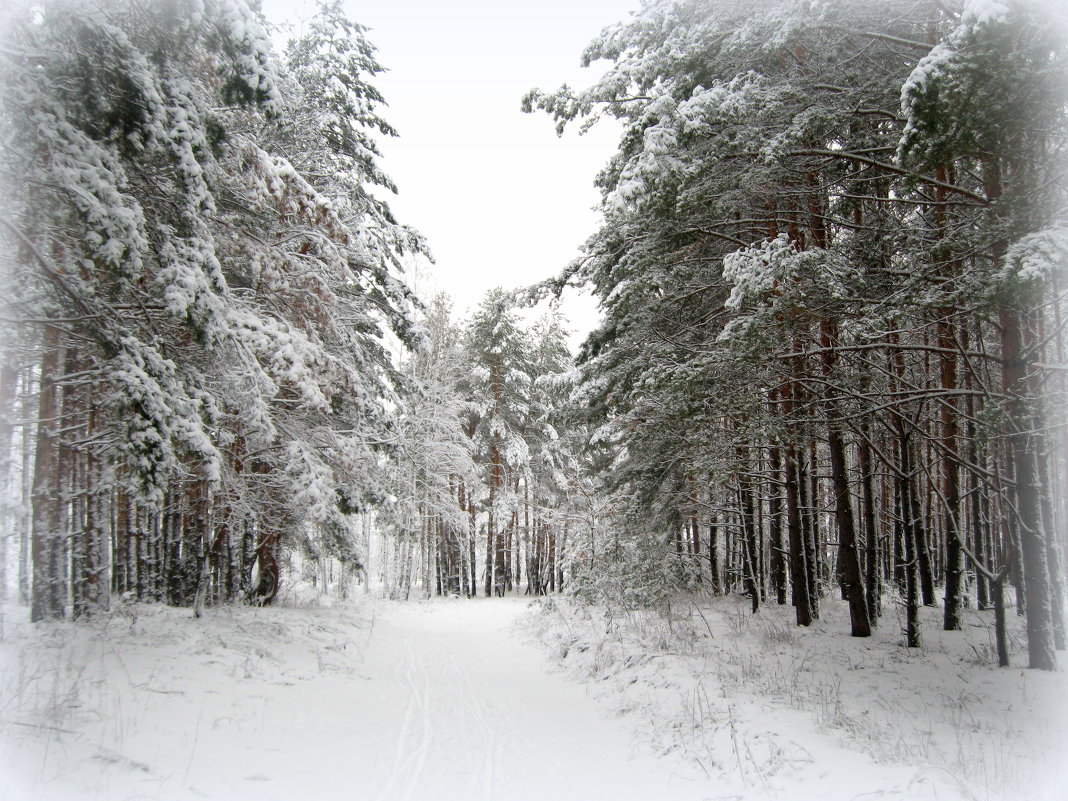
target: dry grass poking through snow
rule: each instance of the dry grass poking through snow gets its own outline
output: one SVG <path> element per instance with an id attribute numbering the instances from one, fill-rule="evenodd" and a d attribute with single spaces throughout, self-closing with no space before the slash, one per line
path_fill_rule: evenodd
<path id="1" fill-rule="evenodd" d="M 941 609 L 923 609 L 925 647 L 917 651 L 902 647 L 902 619 L 891 606 L 871 639 L 849 638 L 848 607 L 835 599 L 823 599 L 822 619 L 808 630 L 793 626 L 791 607 L 764 606 L 755 617 L 743 598 L 677 599 L 669 609 L 612 613 L 557 600 L 542 602 L 525 623 L 569 673 L 588 681 L 591 692 L 618 713 L 631 716 L 640 739 L 662 751 L 679 750 L 722 783 L 724 799 L 870 799 L 874 798 L 1063 801 L 1068 797 L 1068 674 L 995 667 L 989 612 L 968 611 L 963 632 L 941 632 Z M 1025 662 L 1020 633 L 1014 637 L 1014 662 Z"/>

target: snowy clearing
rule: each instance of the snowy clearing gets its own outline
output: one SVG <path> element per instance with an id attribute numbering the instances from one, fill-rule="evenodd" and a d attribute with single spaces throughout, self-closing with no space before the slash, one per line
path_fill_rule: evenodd
<path id="1" fill-rule="evenodd" d="M 135 604 L 87 623 L 31 627 L 20 609 L 7 610 L 0 670 L 2 801 L 50 800 L 351 798 L 356 799 L 736 799 L 1061 799 L 1068 784 L 1058 757 L 1065 752 L 1065 675 L 1015 669 L 1000 671 L 983 664 L 990 634 L 976 613 L 966 632 L 943 634 L 929 624 L 924 652 L 912 655 L 898 645 L 892 614 L 869 642 L 845 637 L 844 609 L 827 602 L 822 621 L 809 632 L 792 628 L 785 609 L 766 607 L 754 618 L 736 598 L 674 608 L 670 618 L 650 612 L 611 618 L 564 603 L 510 599 L 397 603 L 374 601 L 343 607 L 217 608 L 199 622 L 186 610 Z"/>

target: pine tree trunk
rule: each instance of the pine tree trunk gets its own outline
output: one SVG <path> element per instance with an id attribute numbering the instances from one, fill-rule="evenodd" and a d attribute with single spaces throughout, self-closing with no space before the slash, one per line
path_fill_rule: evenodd
<path id="1" fill-rule="evenodd" d="M 1029 407 L 1036 396 L 1028 385 L 1028 366 L 1024 355 L 1023 314 L 1013 307 L 1004 305 L 999 316 L 1002 333 L 1003 381 L 1007 399 L 1009 453 L 1015 477 L 1015 508 L 1019 532 L 1027 609 L 1026 622 L 1028 640 L 1029 668 L 1055 671 L 1056 663 L 1050 576 L 1041 511 L 1041 490 L 1037 465 L 1041 449 L 1036 421 Z"/>
<path id="2" fill-rule="evenodd" d="M 784 555 L 785 549 L 782 520 L 782 496 L 780 488 L 782 484 L 782 460 L 781 449 L 777 445 L 769 448 L 769 464 L 770 474 L 768 508 L 770 535 L 771 583 L 776 595 L 777 605 L 785 605 L 787 601 L 787 588 L 786 565 Z"/>
<path id="3" fill-rule="evenodd" d="M 34 468 L 34 452 L 37 434 L 35 428 L 25 424 L 22 428 L 21 443 L 22 457 L 21 486 L 21 497 L 31 503 L 24 503 L 19 522 L 18 586 L 20 603 L 27 606 L 31 605 L 32 587 L 32 563 L 33 529 L 32 499 Z M 40 410 L 32 405 L 31 396 L 33 392 L 33 381 L 25 372 L 22 379 L 27 385 L 22 393 L 20 406 L 23 419 L 29 419 Z M 39 404 L 40 397 L 39 390 L 36 396 Z"/>
<path id="4" fill-rule="evenodd" d="M 905 571 L 906 560 L 905 551 L 905 520 L 899 487 L 897 483 L 898 479 L 895 478 L 893 527 L 894 545 L 893 579 L 899 593 L 904 596 L 906 592 L 906 583 L 907 579 Z"/>
<path id="5" fill-rule="evenodd" d="M 65 535 L 69 550 L 69 593 L 72 619 L 86 615 L 88 586 L 86 581 L 85 564 L 91 558 L 88 553 L 87 518 L 87 473 L 84 452 L 70 444 L 72 439 L 84 439 L 84 431 L 76 408 L 81 400 L 75 401 L 75 396 L 81 393 L 79 389 L 66 387 L 63 394 L 62 428 L 64 435 L 60 450 L 60 462 L 67 465 L 65 515 L 68 527 Z M 70 375 L 77 370 L 72 354 L 74 350 L 69 348 L 65 374 Z"/>
<path id="6" fill-rule="evenodd" d="M 746 590 L 750 596 L 752 612 L 757 613 L 760 603 L 760 595 L 758 585 L 756 545 L 756 534 L 754 522 L 754 514 L 753 495 L 746 463 L 743 459 L 742 448 L 737 451 L 739 458 L 738 489 L 738 507 L 741 526 L 740 550 L 741 554 L 740 565 Z"/>
<path id="7" fill-rule="evenodd" d="M 859 444 L 858 458 L 862 484 L 862 518 L 864 522 L 867 556 L 866 565 L 868 613 L 870 624 L 875 626 L 882 612 L 881 607 L 882 586 L 881 579 L 881 569 L 882 557 L 878 527 L 876 519 L 875 478 L 872 464 L 870 445 L 865 437 Z"/>
<path id="8" fill-rule="evenodd" d="M 957 400 L 954 395 L 957 390 L 957 377 L 956 340 L 954 328 L 949 318 L 950 310 L 944 310 L 938 324 L 939 360 L 942 396 L 940 408 L 942 459 L 942 483 L 943 523 L 945 546 L 944 630 L 958 630 L 962 628 L 961 618 L 964 592 L 964 552 L 962 547 L 961 504 L 959 482 L 960 468 L 957 442 L 958 428 Z"/>
<path id="9" fill-rule="evenodd" d="M 842 579 L 850 608 L 851 634 L 856 637 L 866 637 L 871 635 L 867 601 L 857 553 L 855 533 L 846 463 L 845 448 L 840 433 L 832 428 L 828 435 L 835 502 L 835 518 L 838 526 L 839 552 L 842 562 Z"/>
<path id="10" fill-rule="evenodd" d="M 474 501 L 471 497 L 470 493 L 467 493 L 467 508 L 469 524 L 468 538 L 467 543 L 468 545 L 470 589 L 469 594 L 472 598 L 477 597 L 477 522 L 476 512 Z"/>
<path id="11" fill-rule="evenodd" d="M 496 507 L 499 490 L 503 482 L 501 456 L 495 439 L 490 449 L 491 477 L 489 495 L 486 540 L 487 544 L 486 561 L 486 571 L 484 581 L 485 597 L 490 597 L 496 592 L 502 581 L 500 552 L 502 547 L 500 534 L 497 530 L 497 511 Z"/>
<path id="12" fill-rule="evenodd" d="M 86 528 L 87 541 L 86 548 L 86 558 L 83 568 L 84 581 L 86 589 L 86 606 L 89 612 L 108 609 L 110 605 L 110 582 L 108 574 L 108 539 L 104 523 L 108 514 L 104 503 L 106 495 L 101 491 L 102 483 L 100 459 L 91 452 L 87 458 L 88 488 Z M 90 413 L 89 431 L 93 431 L 96 412 L 94 408 Z"/>
<path id="13" fill-rule="evenodd" d="M 999 667 L 1010 667 L 1010 661 L 1005 614 L 1004 583 L 1007 573 L 1003 573 L 991 583 L 991 588 L 995 618 L 995 628 L 996 646 Z"/>
<path id="14" fill-rule="evenodd" d="M 700 529 L 698 515 L 698 494 L 697 485 L 692 475 L 688 475 L 687 482 L 689 486 L 690 506 L 688 537 L 688 551 L 691 557 L 689 562 L 690 566 L 690 572 L 693 576 L 694 581 L 699 587 L 703 582 L 701 558 Z"/>
<path id="15" fill-rule="evenodd" d="M 64 615 L 62 563 L 59 554 L 63 546 L 62 471 L 59 462 L 59 429 L 61 422 L 60 388 L 57 381 L 63 360 L 63 348 L 60 331 L 49 324 L 45 327 L 40 372 L 38 418 L 32 493 L 31 553 L 32 575 L 31 600 L 31 622 L 59 618 Z"/>
<path id="16" fill-rule="evenodd" d="M 807 555 L 805 545 L 805 535 L 802 512 L 804 475 L 801 468 L 802 460 L 801 452 L 794 444 L 785 448 L 785 465 L 784 476 L 791 590 L 791 600 L 795 610 L 796 625 L 811 626 L 813 619 L 812 600 L 809 590 Z M 795 359 L 791 367 L 791 378 L 782 386 L 783 418 L 788 424 L 794 416 L 798 390 L 798 378 L 801 371 L 799 359 Z M 800 343 L 795 341 L 795 350 L 799 349 Z"/>
<path id="17" fill-rule="evenodd" d="M 978 469 L 981 457 L 977 440 L 977 433 L 975 420 L 979 403 L 971 391 L 975 385 L 970 370 L 965 375 L 965 388 L 968 392 L 966 403 L 966 461 L 976 467 L 967 471 L 970 520 L 969 529 L 971 533 L 975 556 L 981 567 L 989 569 L 990 563 L 987 546 L 989 535 L 989 504 L 985 482 Z M 989 580 L 984 574 L 982 569 L 977 568 L 975 576 L 977 607 L 981 611 L 990 608 Z M 962 347 L 966 350 L 968 346 L 967 327 L 962 330 Z"/>
<path id="18" fill-rule="evenodd" d="M 542 531 L 539 517 L 534 515 L 531 539 L 527 554 L 528 558 L 527 571 L 528 584 L 527 589 L 527 594 L 537 596 L 541 595 L 541 576 L 540 567 Z"/>
<path id="19" fill-rule="evenodd" d="M 182 606 L 183 550 L 184 545 L 183 541 L 186 515 L 181 507 L 184 497 L 180 486 L 176 483 L 172 483 L 172 491 L 170 499 L 171 507 L 168 516 L 170 520 L 166 578 L 167 590 L 167 601 L 170 606 Z M 125 502 L 120 499 L 120 512 L 125 517 Z"/>
<path id="20" fill-rule="evenodd" d="M 712 594 L 717 596 L 722 594 L 722 582 L 719 568 L 718 525 L 718 514 L 712 511 L 708 528 L 708 556 L 710 575 L 710 587 Z"/>
<path id="21" fill-rule="evenodd" d="M 549 532 L 547 544 L 548 591 L 552 592 L 557 592 L 556 557 L 557 535 L 555 529 Z"/>
<path id="22" fill-rule="evenodd" d="M 569 533 L 569 523 L 565 521 L 560 535 L 559 542 L 554 536 L 554 547 L 553 562 L 556 574 L 555 586 L 557 592 L 563 592 L 565 584 L 564 569 L 564 555 Z"/>
<path id="23" fill-rule="evenodd" d="M 918 533 L 916 527 L 906 522 L 904 530 L 906 589 L 906 646 L 910 648 L 918 648 L 923 646 L 919 615 L 920 603 L 917 554 L 918 550 Z M 908 508 L 910 492 L 906 483 L 905 490 L 902 495 L 903 507 L 902 513 L 906 516 L 906 521 L 911 513 Z"/>
<path id="24" fill-rule="evenodd" d="M 813 620 L 809 590 L 808 571 L 800 506 L 800 487 L 803 480 L 799 476 L 797 467 L 801 459 L 800 453 L 795 449 L 788 449 L 786 455 L 785 472 L 787 515 L 787 525 L 789 536 L 792 602 L 795 608 L 796 624 L 802 626 L 810 626 Z"/>
<path id="25" fill-rule="evenodd" d="M 976 481 L 970 489 L 973 525 L 972 526 L 976 558 L 985 567 L 990 567 L 990 559 L 988 555 L 988 540 L 986 520 L 988 516 L 985 510 L 987 503 L 980 484 Z M 977 608 L 982 611 L 991 608 L 991 599 L 989 585 L 989 581 L 982 573 L 977 571 L 976 576 L 976 590 Z"/>
<path id="26" fill-rule="evenodd" d="M 915 475 L 910 482 L 910 492 L 912 527 L 915 544 L 921 592 L 924 606 L 933 607 L 937 605 L 935 594 L 934 575 L 932 567 L 928 533 L 921 505 L 921 498 Z"/>
<path id="27" fill-rule="evenodd" d="M 206 531 L 199 541 L 197 556 L 198 578 L 193 605 L 194 611 L 194 617 L 199 618 L 203 617 L 211 579 L 210 560 L 205 543 Z"/>
<path id="28" fill-rule="evenodd" d="M 903 574 L 905 589 L 906 627 L 906 646 L 912 648 L 922 647 L 922 639 L 919 620 L 920 594 L 918 574 L 917 535 L 913 512 L 911 470 L 911 446 L 907 435 L 899 420 L 897 433 L 898 449 L 898 473 L 895 479 L 895 504 L 900 527 L 902 546 L 902 556 L 901 569 Z"/>
<path id="29" fill-rule="evenodd" d="M 814 444 L 810 444 L 808 451 L 800 463 L 799 479 L 802 529 L 804 540 L 806 579 L 808 587 L 810 609 L 813 619 L 819 619 L 820 615 L 819 603 L 821 596 L 822 558 L 819 546 L 819 523 L 817 511 L 818 487 L 817 464 Z"/>
<path id="30" fill-rule="evenodd" d="M 845 446 L 839 426 L 836 404 L 827 397 L 824 401 L 828 422 L 827 439 L 831 465 L 831 478 L 835 503 L 835 516 L 838 532 L 841 579 L 849 604 L 852 637 L 870 637 L 871 631 L 864 585 L 857 552 L 855 527 L 852 508 Z M 837 328 L 832 321 L 825 319 L 821 324 L 821 345 L 823 349 L 823 368 L 826 379 L 832 380 L 835 361 L 834 349 L 837 339 Z"/>
<path id="31" fill-rule="evenodd" d="M 906 611 L 906 646 L 912 648 L 922 647 L 919 613 L 920 602 L 919 557 L 921 535 L 919 531 L 919 503 L 914 497 L 915 491 L 912 443 L 903 410 L 899 407 L 894 407 L 891 416 L 895 438 L 897 462 L 894 478 L 894 494 L 898 556 L 897 576 L 899 585 L 903 585 Z M 895 380 L 894 389 L 899 391 L 905 384 L 905 369 L 903 355 L 895 332 L 887 337 L 890 364 Z"/>
<path id="32" fill-rule="evenodd" d="M 210 545 L 209 523 L 207 509 L 206 487 L 204 482 L 195 481 L 190 493 L 191 514 L 188 526 L 186 542 L 189 546 L 192 578 L 187 595 L 188 602 L 194 612 L 194 617 L 202 617 L 206 600 L 210 575 L 208 552 Z"/>
<path id="33" fill-rule="evenodd" d="M 12 499 L 16 497 L 12 457 L 13 427 L 16 393 L 18 382 L 18 371 L 10 361 L 10 357 L 4 348 L 0 346 L 0 499 Z M 8 579 L 9 543 L 16 540 L 18 526 L 13 504 L 3 503 L 0 507 L 0 608 L 8 599 Z"/>

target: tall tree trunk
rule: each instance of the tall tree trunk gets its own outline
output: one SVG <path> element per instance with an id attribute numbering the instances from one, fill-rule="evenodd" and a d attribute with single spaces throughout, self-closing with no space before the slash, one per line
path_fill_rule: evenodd
<path id="1" fill-rule="evenodd" d="M 1026 620 L 1030 669 L 1056 670 L 1056 662 L 1049 566 L 1046 550 L 1046 533 L 1042 526 L 1040 474 L 1036 462 L 1042 456 L 1038 422 L 1030 407 L 1036 402 L 1036 394 L 1029 386 L 1028 367 L 1024 346 L 1024 314 L 1006 303 L 999 314 L 1002 332 L 1003 381 L 1007 399 L 1006 404 L 1010 427 L 1008 432 L 1009 452 L 1015 477 L 1015 508 L 1019 532 L 1027 609 Z"/>
<path id="2" fill-rule="evenodd" d="M 553 562 L 556 573 L 555 587 L 557 592 L 563 592 L 565 584 L 564 573 L 564 558 L 565 548 L 568 540 L 569 526 L 568 522 L 565 520 L 559 541 L 554 540 L 554 545 Z"/>
<path id="3" fill-rule="evenodd" d="M 103 479 L 101 461 L 90 445 L 87 456 L 88 488 L 86 529 L 88 540 L 86 552 L 87 557 L 84 567 L 87 592 L 86 601 L 88 610 L 107 610 L 110 606 L 110 591 L 108 535 L 106 523 L 110 515 L 107 503 L 110 494 L 106 490 Z M 90 439 L 95 434 L 98 411 L 92 404 L 89 410 L 87 434 Z"/>
<path id="4" fill-rule="evenodd" d="M 1062 555 L 1055 533 L 1056 529 L 1053 505 L 1050 495 L 1051 484 L 1050 480 L 1048 458 L 1046 454 L 1039 454 L 1036 459 L 1038 467 L 1039 483 L 1042 488 L 1041 503 L 1045 535 L 1045 546 L 1049 576 L 1052 620 L 1055 650 L 1064 650 L 1066 646 L 1066 637 L 1064 613 L 1064 601 L 1065 591 L 1062 568 Z"/>
<path id="5" fill-rule="evenodd" d="M 713 595 L 722 595 L 722 583 L 719 565 L 718 527 L 717 523 L 718 515 L 714 510 L 710 515 L 708 527 L 708 558 L 710 574 L 710 588 Z"/>
<path id="6" fill-rule="evenodd" d="M 922 637 L 919 616 L 920 602 L 917 559 L 918 545 L 917 528 L 911 523 L 912 513 L 910 498 L 912 492 L 909 480 L 903 480 L 899 486 L 898 496 L 900 507 L 900 513 L 905 521 L 903 525 L 906 587 L 906 646 L 910 648 L 922 648 Z"/>
<path id="7" fill-rule="evenodd" d="M 490 451 L 491 463 L 491 470 L 487 517 L 485 566 L 484 585 L 484 596 L 488 598 L 492 596 L 494 588 L 494 568 L 496 560 L 497 545 L 496 530 L 496 499 L 499 482 L 499 468 L 500 456 L 495 442 L 492 442 Z"/>
<path id="8" fill-rule="evenodd" d="M 801 450 L 795 442 L 785 448 L 785 469 L 783 474 L 786 492 L 786 527 L 790 550 L 790 596 L 798 626 L 811 626 L 813 621 L 813 600 L 808 579 L 811 569 L 809 565 L 802 508 L 804 501 L 804 475 Z M 796 357 L 790 365 L 790 376 L 782 386 L 783 408 L 783 420 L 788 426 L 796 417 L 797 407 L 800 402 L 800 380 L 804 370 L 800 357 Z M 794 340 L 794 350 L 801 351 L 801 341 Z"/>
<path id="9" fill-rule="evenodd" d="M 24 425 L 21 432 L 22 467 L 21 472 L 21 497 L 31 502 L 24 503 L 19 522 L 18 587 L 20 604 L 31 605 L 33 564 L 32 560 L 33 538 L 33 521 L 32 504 L 34 469 L 35 465 L 34 452 L 36 446 L 37 432 L 34 426 Z M 25 385 L 20 402 L 21 415 L 23 419 L 29 420 L 40 411 L 34 406 L 32 398 L 36 397 L 38 404 L 40 400 L 39 391 L 35 396 L 33 392 L 34 380 L 30 371 L 23 371 L 22 381 Z M 39 390 L 39 376 L 36 384 Z"/>
<path id="10" fill-rule="evenodd" d="M 912 517 L 921 592 L 924 606 L 932 607 L 937 606 L 935 593 L 934 574 L 931 557 L 929 533 L 924 520 L 929 520 L 923 513 L 918 481 L 918 477 L 914 473 L 910 490 L 910 499 L 912 507 Z"/>
<path id="11" fill-rule="evenodd" d="M 798 474 L 798 466 L 801 460 L 801 454 L 797 449 L 791 448 L 786 451 L 785 473 L 787 516 L 787 525 L 789 536 L 792 602 L 794 606 L 797 625 L 810 626 L 813 620 L 809 590 L 808 571 L 800 505 L 800 487 L 803 480 Z"/>
<path id="12" fill-rule="evenodd" d="M 31 621 L 60 618 L 64 615 L 62 563 L 60 556 L 63 546 L 62 469 L 59 463 L 59 428 L 61 424 L 61 409 L 60 388 L 57 382 L 63 360 L 63 345 L 59 329 L 47 324 L 44 331 L 40 371 L 38 418 L 32 493 L 32 519 L 31 562 L 32 566 Z"/>
<path id="13" fill-rule="evenodd" d="M 16 498 L 12 452 L 16 393 L 18 384 L 18 372 L 5 348 L 0 344 L 0 499 Z M 0 607 L 6 602 L 8 595 L 8 581 L 9 543 L 16 541 L 18 524 L 13 504 L 3 503 L 0 507 Z"/>
<path id="14" fill-rule="evenodd" d="M 771 582 L 776 594 L 777 605 L 785 605 L 787 601 L 787 583 L 782 514 L 782 453 L 779 446 L 775 445 L 769 448 L 769 466 L 770 472 L 768 508 L 770 531 L 771 565 Z"/>
<path id="15" fill-rule="evenodd" d="M 467 543 L 468 547 L 470 588 L 470 597 L 477 597 L 477 515 L 474 501 L 469 490 L 467 496 L 467 508 L 469 527 Z"/>
<path id="16" fill-rule="evenodd" d="M 1004 299 L 999 311 L 1003 388 L 1006 399 L 1008 453 L 1015 479 L 1014 496 L 1020 543 L 1028 641 L 1029 668 L 1055 671 L 1056 662 L 1050 577 L 1041 509 L 1041 491 L 1036 460 L 1042 456 L 1040 405 L 1041 392 L 1029 368 L 1026 332 L 1034 304 L 1026 297 Z M 996 158 L 986 157 L 983 164 L 984 192 L 990 201 L 999 200 L 1003 193 L 1003 178 L 1000 164 Z M 1008 246 L 1003 239 L 993 244 L 991 255 L 995 266 L 1000 266 Z"/>
<path id="17" fill-rule="evenodd" d="M 890 411 L 895 440 L 897 465 L 894 471 L 894 496 L 897 561 L 896 575 L 899 586 L 903 585 L 906 611 L 906 647 L 921 647 L 922 643 L 919 614 L 920 601 L 919 558 L 921 535 L 919 531 L 919 505 L 915 497 L 915 471 L 913 461 L 913 449 L 904 409 L 897 405 Z M 905 385 L 905 364 L 897 333 L 890 333 L 887 338 L 890 368 L 894 379 L 893 390 L 899 393 Z"/>
<path id="18" fill-rule="evenodd" d="M 199 618 L 203 616 L 205 607 L 211 593 L 212 573 L 212 558 L 220 548 L 219 539 L 225 536 L 225 526 L 220 529 L 218 537 L 215 536 L 214 515 L 211 491 L 207 480 L 198 481 L 198 488 L 195 502 L 197 506 L 197 526 L 199 533 L 197 548 L 197 561 L 198 575 L 193 604 L 195 617 Z"/>
<path id="19" fill-rule="evenodd" d="M 866 567 L 868 612 L 870 624 L 874 626 L 882 613 L 881 606 L 882 587 L 881 574 L 882 552 L 881 553 L 879 531 L 876 518 L 876 506 L 875 479 L 871 456 L 871 448 L 866 435 L 859 444 L 858 459 L 862 485 L 862 514 L 867 552 Z"/>
<path id="20" fill-rule="evenodd" d="M 969 500 L 969 527 L 976 559 L 982 568 L 990 568 L 988 547 L 989 533 L 989 504 L 986 482 L 979 471 L 980 459 L 985 460 L 985 454 L 981 456 L 978 440 L 976 420 L 980 402 L 973 393 L 974 385 L 973 371 L 968 370 L 965 374 L 966 405 L 965 409 L 966 423 L 965 427 L 966 461 L 973 467 L 965 472 L 968 480 L 967 493 Z M 990 607 L 989 579 L 978 566 L 975 574 L 977 608 L 984 611 Z M 966 351 L 969 346 L 968 327 L 962 327 L 962 346 Z"/>
<path id="21" fill-rule="evenodd" d="M 839 425 L 836 404 L 828 398 L 824 402 L 828 420 L 827 442 L 830 454 L 832 484 L 835 502 L 835 518 L 838 530 L 839 554 L 841 561 L 841 580 L 849 603 L 852 637 L 870 637 L 871 630 L 856 544 L 856 535 L 852 508 L 845 446 Z M 823 364 L 824 374 L 828 381 L 832 381 L 835 360 L 834 351 L 837 339 L 837 328 L 831 320 L 825 319 L 821 324 L 821 345 L 823 349 Z"/>
<path id="22" fill-rule="evenodd" d="M 957 366 L 955 329 L 949 316 L 951 311 L 944 309 L 938 323 L 939 363 L 942 394 L 940 409 L 942 460 L 942 496 L 945 551 L 944 631 L 962 629 L 961 617 L 964 591 L 964 553 L 962 545 L 961 503 L 959 483 L 960 467 L 957 439 L 958 434 L 957 387 Z"/>
<path id="23" fill-rule="evenodd" d="M 760 596 L 758 584 L 757 553 L 753 496 L 747 462 L 744 459 L 744 451 L 740 446 L 737 451 L 739 470 L 737 476 L 738 507 L 741 526 L 741 539 L 740 543 L 741 556 L 740 565 L 746 589 L 750 596 L 753 614 L 759 610 Z"/>
<path id="24" fill-rule="evenodd" d="M 688 475 L 687 481 L 689 488 L 690 504 L 688 550 L 691 556 L 690 562 L 691 572 L 697 585 L 701 585 L 703 572 L 701 561 L 700 529 L 698 512 L 699 506 L 697 483 L 692 475 Z"/>
<path id="25" fill-rule="evenodd" d="M 795 443 L 785 447 L 785 464 L 784 475 L 791 590 L 791 598 L 795 611 L 796 625 L 811 626 L 813 619 L 812 600 L 809 590 L 807 555 L 805 544 L 805 535 L 802 512 L 804 476 L 801 467 L 803 455 Z M 799 378 L 802 368 L 799 357 L 793 360 L 790 377 L 782 386 L 783 419 L 788 424 L 793 420 L 798 400 Z M 800 342 L 794 340 L 795 350 L 799 350 Z"/>
<path id="26" fill-rule="evenodd" d="M 799 478 L 802 532 L 804 541 L 806 580 L 808 584 L 808 591 L 811 614 L 814 619 L 819 619 L 822 581 L 822 554 L 819 546 L 818 485 L 818 469 L 815 444 L 810 442 L 807 452 L 800 462 Z"/>

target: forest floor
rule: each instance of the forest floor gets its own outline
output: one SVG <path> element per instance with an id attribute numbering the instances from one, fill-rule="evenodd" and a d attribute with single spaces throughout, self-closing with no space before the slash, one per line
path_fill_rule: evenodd
<path id="1" fill-rule="evenodd" d="M 962 631 L 944 632 L 941 608 L 922 608 L 923 648 L 903 647 L 903 610 L 890 600 L 872 638 L 850 638 L 848 606 L 836 598 L 823 598 L 821 618 L 809 629 L 794 626 L 792 606 L 765 605 L 753 616 L 747 598 L 675 599 L 671 607 L 611 615 L 564 601 L 544 601 L 526 625 L 543 642 L 550 657 L 591 689 L 591 695 L 633 721 L 651 750 L 682 755 L 702 767 L 718 786 L 717 799 L 764 799 L 844 801 L 859 799 L 964 799 L 968 801 L 1068 801 L 1068 673 L 1052 672 L 1027 670 L 1023 620 L 1010 613 L 1012 668 L 997 669 L 991 612 L 967 609 Z"/>
<path id="2" fill-rule="evenodd" d="M 767 606 L 754 618 L 738 599 L 681 603 L 669 610 L 611 617 L 566 603 L 510 599 L 392 603 L 363 599 L 341 606 L 225 607 L 194 620 L 189 611 L 132 603 L 85 623 L 30 627 L 21 608 L 7 608 L 0 620 L 0 801 L 122 801 L 126 799 L 443 799 L 521 800 L 754 799 L 1068 799 L 1066 675 L 989 667 L 990 640 L 978 612 L 964 632 L 939 633 L 930 614 L 923 652 L 901 649 L 892 617 L 870 641 L 852 640 L 836 603 L 826 604 L 823 620 L 806 632 L 791 627 L 785 610 Z"/>

